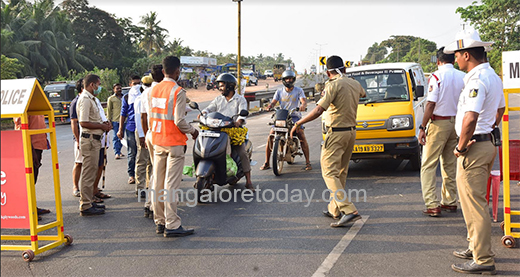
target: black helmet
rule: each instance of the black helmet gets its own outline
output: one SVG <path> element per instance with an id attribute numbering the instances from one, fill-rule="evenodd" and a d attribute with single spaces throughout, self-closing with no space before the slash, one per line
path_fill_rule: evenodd
<path id="1" fill-rule="evenodd" d="M 235 90 L 237 84 L 237 80 L 232 74 L 228 73 L 222 73 L 224 74 L 220 74 L 216 80 L 217 84 L 219 82 L 224 82 L 226 85 L 225 89 L 227 93 Z"/>
<path id="2" fill-rule="evenodd" d="M 281 79 L 282 79 L 282 83 L 288 88 L 290 88 L 294 87 L 294 84 L 296 80 L 296 75 L 293 71 L 289 70 L 287 70 L 283 72 Z M 290 82 L 285 79 L 288 78 L 293 78 L 293 81 Z"/>

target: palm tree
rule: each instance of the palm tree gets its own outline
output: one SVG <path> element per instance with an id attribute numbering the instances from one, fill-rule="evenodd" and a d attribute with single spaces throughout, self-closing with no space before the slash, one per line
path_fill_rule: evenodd
<path id="1" fill-rule="evenodd" d="M 144 49 L 149 57 L 153 51 L 160 54 L 162 50 L 165 45 L 165 40 L 168 35 L 168 31 L 165 29 L 159 26 L 160 20 L 157 20 L 157 12 L 150 12 L 150 14 L 146 14 L 145 16 L 141 16 L 141 21 L 138 23 L 145 25 L 143 32 L 143 37 L 139 45 L 143 49 Z"/>

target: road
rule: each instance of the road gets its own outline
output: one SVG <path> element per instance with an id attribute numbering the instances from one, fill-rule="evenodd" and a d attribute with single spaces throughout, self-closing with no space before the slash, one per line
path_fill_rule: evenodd
<path id="1" fill-rule="evenodd" d="M 465 225 L 460 211 L 437 218 L 422 216 L 423 205 L 419 172 L 413 171 L 407 161 L 386 160 L 351 162 L 347 188 L 366 191 L 366 203 L 361 199 L 355 203 L 364 219 L 352 227 L 333 229 L 328 226 L 333 221 L 320 214 L 327 204 L 319 200 L 325 187 L 320 174 L 319 153 L 321 137 L 319 120 L 307 124 L 306 133 L 309 140 L 313 170 L 309 172 L 301 171 L 305 159 L 297 157 L 296 164 L 284 166 L 283 176 L 277 177 L 271 171 L 258 171 L 264 159 L 264 150 L 270 114 L 261 114 L 248 119 L 249 135 L 254 147 L 253 160 L 257 162 L 252 171 L 253 184 L 259 186 L 263 194 L 268 188 L 275 192 L 288 188 L 289 197 L 295 189 L 315 192 L 309 204 L 303 194 L 303 202 L 256 201 L 246 203 L 239 197 L 236 202 L 220 202 L 189 207 L 187 202 L 180 203 L 179 210 L 183 226 L 196 229 L 195 235 L 183 238 L 165 238 L 156 234 L 152 219 L 143 218 L 143 203 L 138 203 L 134 193 L 134 185 L 127 184 L 126 160 L 114 160 L 110 149 L 105 191 L 114 197 L 105 201 L 107 208 L 105 215 L 93 217 L 79 217 L 78 198 L 72 196 L 71 172 L 73 161 L 72 138 L 69 125 L 56 126 L 60 167 L 60 176 L 65 232 L 73 236 L 75 242 L 70 246 L 62 246 L 38 255 L 31 263 L 23 262 L 20 251 L 1 251 L 2 276 L 155 276 L 159 275 L 182 276 L 309 276 L 322 273 L 339 276 L 457 276 L 450 267 L 453 262 L 465 262 L 452 256 L 452 250 L 467 248 Z M 499 223 L 493 223 L 492 236 L 498 271 L 500 275 L 520 275 L 520 249 L 506 249 L 499 243 L 503 234 L 498 225 L 503 217 L 499 213 Z M 53 213 L 43 216 L 43 222 L 51 221 L 56 216 L 52 182 L 50 152 L 44 152 L 44 159 L 37 187 L 38 206 L 51 209 Z M 511 198 L 517 210 L 520 202 L 520 187 L 514 185 Z M 181 186 L 185 192 L 192 187 L 195 179 L 185 176 Z M 185 165 L 191 164 L 193 141 L 189 139 Z M 234 189 L 226 186 L 218 188 L 217 192 Z M 243 189 L 245 181 L 241 180 L 236 189 Z M 518 115 L 510 120 L 518 122 Z M 196 113 L 192 111 L 189 116 L 193 118 Z M 270 198 L 269 192 L 263 198 Z"/>

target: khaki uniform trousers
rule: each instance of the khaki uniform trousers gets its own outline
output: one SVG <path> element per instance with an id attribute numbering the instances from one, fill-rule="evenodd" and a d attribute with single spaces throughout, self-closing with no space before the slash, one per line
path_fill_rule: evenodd
<path id="1" fill-rule="evenodd" d="M 345 189 L 348 170 L 350 160 L 355 142 L 356 134 L 355 130 L 348 131 L 334 132 L 330 128 L 325 138 L 321 153 L 321 164 L 322 176 L 328 189 L 331 190 L 331 200 L 328 206 L 328 210 L 332 215 L 337 216 L 342 212 L 346 214 L 354 213 L 357 210 L 354 204 L 349 201 L 347 193 L 344 193 Z M 333 198 L 335 194 L 338 201 Z M 341 189 L 342 192 L 335 192 Z"/>
<path id="2" fill-rule="evenodd" d="M 91 134 L 90 138 L 80 137 L 80 149 L 82 154 L 83 160 L 81 173 L 79 186 L 80 190 L 80 210 L 83 211 L 92 207 L 93 192 L 94 188 L 94 184 L 97 174 L 99 166 L 99 157 L 101 146 L 101 141 L 93 138 Z"/>
<path id="3" fill-rule="evenodd" d="M 147 151 L 149 152 L 150 163 L 152 167 L 150 171 L 149 172 L 149 181 L 147 184 L 147 188 L 149 189 L 153 188 L 154 177 L 153 174 L 153 168 L 154 150 L 154 146 L 152 143 L 152 135 L 150 131 L 149 130 L 145 136 L 145 143 L 147 147 Z M 145 207 L 147 207 L 153 211 L 152 200 L 151 202 L 152 197 L 148 197 L 146 203 L 145 202 Z"/>
<path id="4" fill-rule="evenodd" d="M 156 225 L 163 224 L 168 229 L 177 229 L 181 224 L 181 219 L 177 214 L 177 199 L 176 195 L 173 195 L 174 190 L 178 190 L 180 186 L 185 157 L 184 150 L 185 146 L 171 146 L 165 147 L 156 145 L 154 151 L 154 168 L 153 172 L 154 178 L 154 190 L 157 196 L 153 198 L 154 220 Z M 169 192 L 159 192 L 163 189 Z M 168 199 L 165 198 L 167 194 Z"/>
<path id="5" fill-rule="evenodd" d="M 147 188 L 149 187 L 149 179 L 153 172 L 152 163 L 151 163 L 149 151 L 145 148 L 141 147 L 138 133 L 136 130 L 135 134 L 137 147 L 136 163 L 136 167 L 135 171 L 136 175 L 136 190 Z"/>
<path id="6" fill-rule="evenodd" d="M 421 181 L 423 197 L 425 204 L 427 208 L 435 208 L 444 205 L 456 206 L 457 195 L 456 180 L 456 156 L 452 153 L 457 144 L 457 137 L 455 129 L 455 118 L 448 120 L 441 120 L 431 121 L 428 128 L 428 132 L 426 138 L 426 144 L 423 149 L 421 173 L 420 177 Z M 439 162 L 439 159 L 441 164 L 442 187 L 441 194 L 441 200 L 439 204 L 436 187 L 437 180 L 436 173 Z"/>
<path id="7" fill-rule="evenodd" d="M 461 206 L 465 222 L 466 222 L 469 245 L 469 249 L 473 251 L 473 259 L 477 264 L 488 266 L 494 265 L 494 255 L 491 249 L 491 221 L 489 213 L 489 207 L 486 199 L 487 189 L 487 182 L 496 154 L 496 149 L 490 141 L 475 142 L 465 155 L 461 155 L 457 160 L 457 184 Z"/>

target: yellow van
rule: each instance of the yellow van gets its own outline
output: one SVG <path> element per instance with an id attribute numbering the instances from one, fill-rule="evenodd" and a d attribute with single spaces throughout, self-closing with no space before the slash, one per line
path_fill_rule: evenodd
<path id="1" fill-rule="evenodd" d="M 420 64 L 416 63 L 387 63 L 362 66 L 346 69 L 346 75 L 358 81 L 366 91 L 366 97 L 360 99 L 358 107 L 356 128 L 357 132 L 356 141 L 351 160 L 388 158 L 397 159 L 409 159 L 413 170 L 419 170 L 421 165 L 421 156 L 422 148 L 418 142 L 418 127 L 422 121 L 426 100 L 424 96 L 424 89 L 428 84 Z"/>

